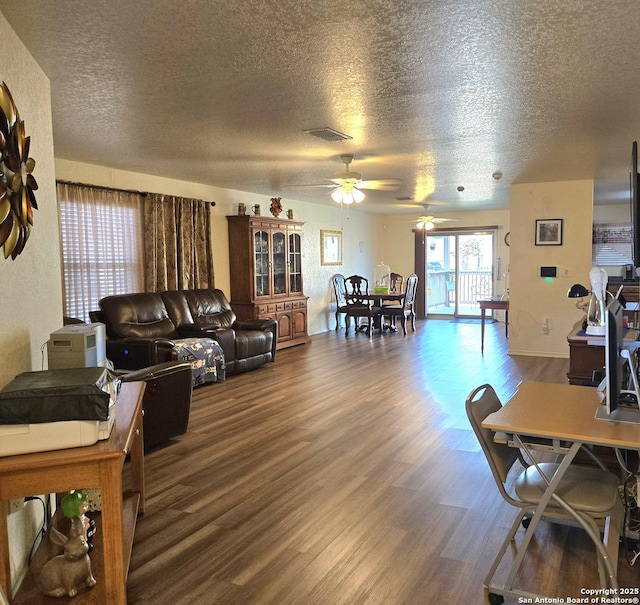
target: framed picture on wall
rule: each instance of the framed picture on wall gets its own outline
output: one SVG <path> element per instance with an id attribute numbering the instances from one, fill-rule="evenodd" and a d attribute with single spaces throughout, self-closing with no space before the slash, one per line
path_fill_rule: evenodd
<path id="1" fill-rule="evenodd" d="M 321 230 L 321 265 L 342 265 L 342 231 Z"/>
<path id="2" fill-rule="evenodd" d="M 563 241 L 563 219 L 537 219 L 535 222 L 535 246 L 549 246 L 562 245 Z"/>

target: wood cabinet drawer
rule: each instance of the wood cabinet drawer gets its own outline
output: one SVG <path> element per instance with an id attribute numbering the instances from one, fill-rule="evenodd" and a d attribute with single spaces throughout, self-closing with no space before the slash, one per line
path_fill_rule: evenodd
<path id="1" fill-rule="evenodd" d="M 265 304 L 263 305 L 259 305 L 257 306 L 257 310 L 258 314 L 262 315 L 263 314 L 270 314 L 275 313 L 277 309 L 276 310 L 277 305 L 275 304 Z"/>
<path id="2" fill-rule="evenodd" d="M 302 309 L 306 308 L 306 301 L 293 301 L 293 308 L 296 309 Z"/>

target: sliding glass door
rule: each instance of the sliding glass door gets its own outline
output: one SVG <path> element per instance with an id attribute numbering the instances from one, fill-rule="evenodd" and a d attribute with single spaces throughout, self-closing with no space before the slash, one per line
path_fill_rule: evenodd
<path id="1" fill-rule="evenodd" d="M 474 232 L 449 230 L 426 235 L 426 297 L 427 315 L 443 315 L 457 317 L 476 317 L 481 315 L 477 300 L 493 296 L 493 277 L 495 272 L 494 261 L 495 257 L 494 238 L 495 232 L 491 230 Z"/>

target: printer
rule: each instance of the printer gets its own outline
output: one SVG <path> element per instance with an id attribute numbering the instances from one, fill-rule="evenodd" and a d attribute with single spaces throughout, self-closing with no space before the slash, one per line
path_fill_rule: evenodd
<path id="1" fill-rule="evenodd" d="M 51 333 L 47 343 L 48 369 L 54 369 L 98 366 L 103 367 L 107 366 L 106 349 L 106 329 L 104 324 L 96 322 L 87 324 L 73 324 L 67 325 Z"/>
<path id="2" fill-rule="evenodd" d="M 0 391 L 0 456 L 5 456 L 91 445 L 102 439 L 108 438 L 115 421 L 116 402 L 121 381 L 109 368 L 91 367 L 87 368 L 67 368 L 21 373 Z"/>

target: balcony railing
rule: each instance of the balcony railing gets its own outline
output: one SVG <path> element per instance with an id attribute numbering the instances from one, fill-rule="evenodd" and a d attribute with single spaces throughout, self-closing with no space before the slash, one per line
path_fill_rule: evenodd
<path id="1" fill-rule="evenodd" d="M 492 297 L 492 274 L 491 269 L 485 270 L 461 270 L 458 274 L 459 281 L 457 290 L 458 298 L 458 306 L 477 306 L 477 299 Z M 455 272 L 451 269 L 441 271 L 428 271 L 427 276 L 427 302 L 429 309 L 440 306 L 454 306 L 456 298 Z"/>

